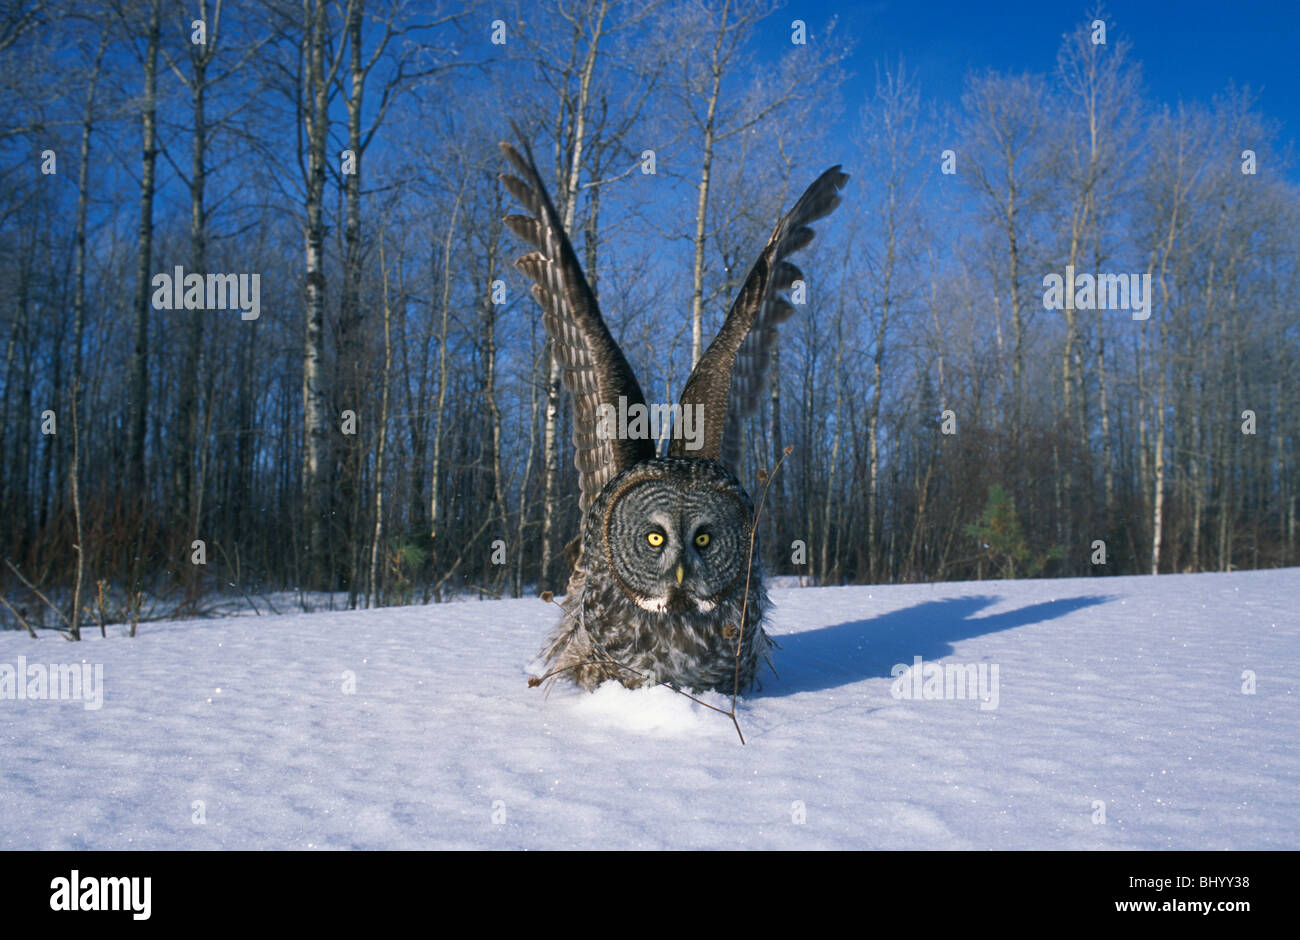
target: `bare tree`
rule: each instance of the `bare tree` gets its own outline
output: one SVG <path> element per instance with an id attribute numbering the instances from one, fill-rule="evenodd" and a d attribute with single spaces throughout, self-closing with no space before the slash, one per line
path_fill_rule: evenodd
<path id="1" fill-rule="evenodd" d="M 302 467 L 302 488 L 307 526 L 309 582 L 320 587 L 332 587 L 333 553 L 330 542 L 330 463 L 327 373 L 325 358 L 325 307 L 324 208 L 330 91 L 344 58 L 342 48 L 330 49 L 331 24 L 326 0 L 304 0 L 300 62 L 302 73 L 299 115 L 305 137 L 305 322 L 302 386 L 305 442 Z M 357 0 L 349 0 L 344 21 L 349 22 Z"/>
<path id="2" fill-rule="evenodd" d="M 863 148 L 866 189 L 854 201 L 854 213 L 863 230 L 852 241 L 867 248 L 866 270 L 868 291 L 863 305 L 871 331 L 866 342 L 871 352 L 871 393 L 867 408 L 867 544 L 869 577 L 877 576 L 874 567 L 879 555 L 880 413 L 886 382 L 885 372 L 890 341 L 890 321 L 896 307 L 908 300 L 905 284 L 920 282 L 911 254 L 920 234 L 918 208 L 923 176 L 918 179 L 914 168 L 921 162 L 919 131 L 920 101 L 917 87 L 900 64 L 893 70 L 878 75 L 873 99 L 862 109 L 861 124 L 865 139 Z"/>
<path id="3" fill-rule="evenodd" d="M 1046 117 L 1043 82 L 1030 75 L 1004 76 L 991 72 L 970 79 L 962 100 L 967 116 L 963 127 L 964 155 L 969 151 L 968 166 L 989 218 L 1005 244 L 1000 292 L 1006 296 L 1011 322 L 1011 420 L 1013 437 L 1018 441 L 1024 424 L 1024 381 L 1028 319 L 1027 299 L 1025 295 L 1029 217 L 1041 204 L 1041 186 L 1046 167 L 1040 147 L 1040 132 Z"/>
<path id="4" fill-rule="evenodd" d="M 141 101 L 142 153 L 139 224 L 137 238 L 137 271 L 135 301 L 133 307 L 133 327 L 134 347 L 131 358 L 128 415 L 127 479 L 132 490 L 143 502 L 145 498 L 145 455 L 148 406 L 148 334 L 150 318 L 154 209 L 158 147 L 157 126 L 157 77 L 161 21 L 161 0 L 150 0 L 144 31 L 145 49 L 142 56 L 144 75 Z"/>

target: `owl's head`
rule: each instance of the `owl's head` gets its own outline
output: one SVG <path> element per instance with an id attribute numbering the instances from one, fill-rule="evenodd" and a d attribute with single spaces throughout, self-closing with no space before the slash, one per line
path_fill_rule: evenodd
<path id="1" fill-rule="evenodd" d="M 749 550 L 751 501 L 732 473 L 716 461 L 664 456 L 640 463 L 609 482 L 599 537 L 609 569 L 625 594 L 644 610 L 660 613 L 709 610 L 743 583 Z"/>

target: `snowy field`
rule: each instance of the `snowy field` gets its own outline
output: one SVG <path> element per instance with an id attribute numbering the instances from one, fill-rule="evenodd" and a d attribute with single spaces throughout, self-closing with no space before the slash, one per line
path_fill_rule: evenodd
<path id="1" fill-rule="evenodd" d="M 1300 569 L 1225 574 L 775 590 L 770 630 L 782 646 L 762 692 L 742 701 L 739 716 L 748 744 L 742 747 L 728 719 L 666 689 L 529 689 L 526 669 L 560 611 L 536 598 L 369 611 L 142 624 L 140 637 L 68 643 L 53 635 L 0 634 L 0 848 L 243 848 L 964 848 L 1201 849 L 1300 848 Z M 84 661 L 91 681 L 78 701 L 54 701 L 33 682 Z"/>

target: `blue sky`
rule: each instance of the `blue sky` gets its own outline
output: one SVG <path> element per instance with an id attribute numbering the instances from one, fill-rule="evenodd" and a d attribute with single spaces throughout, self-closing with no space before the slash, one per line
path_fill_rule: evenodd
<path id="1" fill-rule="evenodd" d="M 936 0 L 878 0 L 856 3 L 821 0 L 792 0 L 772 20 L 773 27 L 799 17 L 819 27 L 833 12 L 856 42 L 847 101 L 862 100 L 873 86 L 875 62 L 901 58 L 919 80 L 924 98 L 956 104 L 964 76 L 972 69 L 1051 72 L 1061 35 L 1089 16 L 1094 0 Z M 1258 107 L 1263 114 L 1282 123 L 1282 142 L 1294 141 L 1300 131 L 1300 0 L 1115 0 L 1105 6 L 1110 38 L 1123 36 L 1132 42 L 1132 57 L 1141 64 L 1144 91 L 1151 99 L 1172 104 L 1181 99 L 1207 102 L 1232 80 L 1262 93 Z M 1290 178 L 1300 181 L 1300 169 L 1292 167 Z"/>

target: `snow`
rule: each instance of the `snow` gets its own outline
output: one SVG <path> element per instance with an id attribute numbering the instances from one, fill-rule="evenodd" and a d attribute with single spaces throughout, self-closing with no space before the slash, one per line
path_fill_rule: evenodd
<path id="1" fill-rule="evenodd" d="M 763 691 L 740 701 L 741 746 L 730 719 L 665 688 L 630 691 L 610 684 L 593 693 L 527 687 L 527 668 L 560 611 L 535 598 L 375 610 L 141 624 L 141 635 L 66 643 L 52 634 L 0 633 L 0 848 L 922 848 L 1239 849 L 1300 847 L 1299 569 L 1219 574 L 774 590 L 770 631 L 781 645 Z M 102 666 L 102 708 L 88 702 L 19 699 L 3 673 L 25 663 Z M 900 670 L 919 658 L 942 667 L 985 667 L 983 694 L 933 699 Z M 726 710 L 730 698 L 711 693 L 703 699 Z"/>

